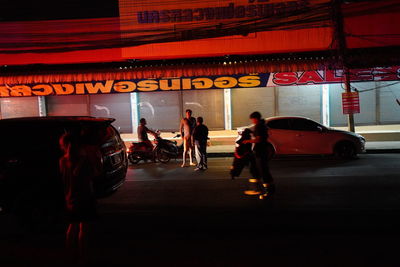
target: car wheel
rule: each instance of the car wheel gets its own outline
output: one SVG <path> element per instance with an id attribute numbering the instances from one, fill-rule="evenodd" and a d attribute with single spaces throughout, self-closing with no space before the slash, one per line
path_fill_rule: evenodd
<path id="1" fill-rule="evenodd" d="M 129 161 L 133 164 L 138 164 L 140 160 L 140 157 L 137 155 L 132 153 L 131 152 L 128 156 Z"/>
<path id="2" fill-rule="evenodd" d="M 344 159 L 350 159 L 355 158 L 356 154 L 356 152 L 355 148 L 353 144 L 349 142 L 341 142 L 336 145 L 334 150 L 334 154 L 337 158 Z"/>
<path id="3" fill-rule="evenodd" d="M 159 149 L 158 151 L 157 149 L 157 159 L 162 163 L 168 163 L 170 161 L 170 157 L 168 153 L 164 150 L 163 149 Z"/>
<path id="4" fill-rule="evenodd" d="M 272 144 L 268 143 L 267 150 L 267 154 L 268 160 L 270 160 L 274 158 L 275 157 L 275 153 L 276 153 L 274 148 Z"/>

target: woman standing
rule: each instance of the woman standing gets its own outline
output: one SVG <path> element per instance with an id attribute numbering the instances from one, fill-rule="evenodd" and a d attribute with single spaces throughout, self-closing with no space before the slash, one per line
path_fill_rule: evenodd
<path id="1" fill-rule="evenodd" d="M 86 261 L 88 222 L 93 220 L 97 217 L 96 208 L 96 200 L 93 189 L 93 178 L 101 174 L 102 166 L 102 162 L 101 155 L 96 146 L 89 144 L 83 140 L 88 140 L 88 138 L 79 134 L 66 133 L 60 139 L 60 145 L 63 155 L 59 161 L 60 172 L 63 179 L 67 217 L 69 221 L 66 237 L 66 247 L 72 257 L 77 258 L 80 263 Z"/>

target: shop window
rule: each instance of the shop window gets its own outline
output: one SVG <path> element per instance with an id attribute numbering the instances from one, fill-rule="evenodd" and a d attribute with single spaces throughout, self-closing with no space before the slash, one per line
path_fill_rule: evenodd
<path id="1" fill-rule="evenodd" d="M 0 98 L 0 110 L 2 119 L 10 118 L 25 117 L 30 117 L 39 116 L 38 97 L 14 97 L 10 98 Z"/>
<path id="2" fill-rule="evenodd" d="M 90 116 L 97 117 L 115 118 L 113 126 L 118 129 L 120 133 L 132 133 L 132 116 L 130 100 L 130 94 L 110 94 L 104 95 L 98 94 L 100 95 L 90 95 L 89 99 L 90 107 Z"/>
<path id="3" fill-rule="evenodd" d="M 400 104 L 395 100 L 400 98 L 400 82 L 376 82 L 377 89 L 378 87 L 377 92 L 379 92 L 380 110 L 380 124 L 389 124 L 400 123 Z"/>
<path id="4" fill-rule="evenodd" d="M 368 90 L 364 92 L 360 92 L 359 96 L 360 98 L 360 114 L 354 114 L 355 124 L 358 125 L 376 125 L 376 99 L 375 82 L 364 82 L 362 83 L 355 83 L 351 85 L 361 91 Z M 345 92 L 341 84 L 332 84 L 329 89 L 330 99 L 330 118 L 331 126 L 347 126 L 347 115 L 343 115 L 342 102 L 342 93 Z"/>
<path id="5" fill-rule="evenodd" d="M 309 118 L 318 122 L 322 121 L 321 120 L 321 93 L 322 85 L 305 85 L 301 86 L 286 86 L 278 87 L 278 116 L 300 116 Z"/>
<path id="6" fill-rule="evenodd" d="M 193 116 L 196 117 L 200 116 L 204 118 L 204 122 L 210 130 L 222 130 L 225 128 L 224 121 L 224 90 L 206 90 L 202 91 L 183 91 L 183 110 L 190 109 L 193 111 Z"/>
<path id="7" fill-rule="evenodd" d="M 140 118 L 145 118 L 147 121 L 148 127 L 155 130 L 168 131 L 177 131 L 179 128 L 179 124 L 181 117 L 180 92 L 153 92 L 151 93 L 139 93 L 138 100 L 138 106 L 139 114 Z"/>
<path id="8" fill-rule="evenodd" d="M 275 87 L 264 87 L 262 88 L 249 88 L 233 89 L 231 90 L 232 108 L 232 119 L 233 127 L 236 128 L 250 124 L 249 123 L 249 115 L 255 111 L 259 111 L 265 118 L 275 116 Z"/>
<path id="9" fill-rule="evenodd" d="M 48 116 L 88 116 L 89 112 L 87 103 L 88 101 L 88 96 L 84 95 L 72 95 L 70 96 L 50 96 L 46 97 L 47 113 Z"/>

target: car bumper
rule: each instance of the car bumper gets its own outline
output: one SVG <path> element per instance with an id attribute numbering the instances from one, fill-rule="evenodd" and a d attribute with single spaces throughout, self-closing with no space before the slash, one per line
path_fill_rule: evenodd
<path id="1" fill-rule="evenodd" d="M 94 185 L 94 189 L 96 196 L 100 198 L 108 196 L 115 192 L 116 190 L 122 186 L 125 181 L 126 174 L 127 170 L 127 165 L 123 164 L 119 168 L 107 173 L 101 178 L 95 181 Z"/>
<path id="2" fill-rule="evenodd" d="M 359 140 L 358 150 L 357 153 L 365 153 L 366 151 L 366 142 L 364 138 L 363 138 Z"/>

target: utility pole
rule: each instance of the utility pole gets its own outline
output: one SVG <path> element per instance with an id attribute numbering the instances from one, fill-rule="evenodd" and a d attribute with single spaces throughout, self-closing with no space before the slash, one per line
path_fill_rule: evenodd
<path id="1" fill-rule="evenodd" d="M 350 69 L 348 68 L 347 55 L 347 46 L 346 37 L 344 31 L 344 21 L 341 8 L 341 4 L 342 0 L 332 0 L 333 6 L 332 20 L 334 27 L 334 38 L 335 48 L 337 49 L 339 66 L 341 66 L 343 70 L 344 78 L 345 92 L 350 93 L 351 92 L 350 73 Z M 348 114 L 348 128 L 350 132 L 355 132 L 354 114 Z"/>

